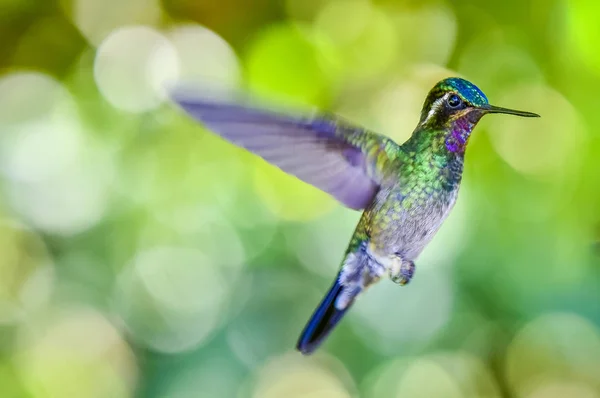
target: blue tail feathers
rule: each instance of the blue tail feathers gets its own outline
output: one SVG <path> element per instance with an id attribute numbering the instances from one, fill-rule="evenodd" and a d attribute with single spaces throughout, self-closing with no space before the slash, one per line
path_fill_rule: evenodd
<path id="1" fill-rule="evenodd" d="M 339 281 L 339 276 L 335 282 L 321 302 L 313 314 L 311 318 L 305 327 L 299 339 L 296 347 L 301 352 L 306 355 L 310 354 L 317 349 L 341 319 L 352 303 L 351 301 L 342 311 L 335 306 L 337 298 L 342 294 L 343 288 Z"/>

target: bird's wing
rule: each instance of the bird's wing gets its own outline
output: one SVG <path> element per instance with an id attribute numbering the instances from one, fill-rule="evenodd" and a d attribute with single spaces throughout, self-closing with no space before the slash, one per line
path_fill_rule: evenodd
<path id="1" fill-rule="evenodd" d="M 225 139 L 256 154 L 282 170 L 326 192 L 348 207 L 359 210 L 365 208 L 372 200 L 379 188 L 382 178 L 381 167 L 393 158 L 399 147 L 395 142 L 385 137 L 351 125 L 338 118 L 322 115 L 294 118 L 283 114 L 244 106 L 229 102 L 221 102 L 195 97 L 174 95 L 173 100 L 192 117 Z"/>

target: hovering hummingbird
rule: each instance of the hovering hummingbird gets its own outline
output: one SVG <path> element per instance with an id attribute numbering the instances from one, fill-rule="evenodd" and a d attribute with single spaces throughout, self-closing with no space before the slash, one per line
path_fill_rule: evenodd
<path id="1" fill-rule="evenodd" d="M 338 117 L 320 114 L 309 117 L 293 116 L 227 103 L 175 96 L 174 100 L 190 115 L 225 139 L 254 153 L 288 173 L 324 191 L 349 208 L 364 211 L 351 239 L 334 282 L 306 325 L 297 344 L 297 350 L 309 355 L 321 344 L 362 292 L 386 275 L 394 282 L 401 285 L 409 283 L 415 271 L 415 260 L 437 232 L 455 204 L 462 176 L 465 152 L 472 130 L 485 114 L 501 113 L 527 117 L 540 117 L 536 114 L 492 106 L 482 91 L 472 83 L 460 78 L 448 78 L 437 83 L 427 95 L 418 124 L 409 139 L 402 146 L 383 136 L 351 124 Z"/>

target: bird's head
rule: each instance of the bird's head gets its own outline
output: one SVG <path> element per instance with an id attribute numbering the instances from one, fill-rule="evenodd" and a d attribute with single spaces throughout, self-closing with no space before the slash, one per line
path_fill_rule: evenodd
<path id="1" fill-rule="evenodd" d="M 445 79 L 437 83 L 430 91 L 425 101 L 421 114 L 419 125 L 424 128 L 448 131 L 446 145 L 451 152 L 463 152 L 472 129 L 484 115 L 492 113 L 500 113 L 526 117 L 540 117 L 534 113 L 515 110 L 490 105 L 486 96 L 477 86 L 466 80 L 454 77 Z"/>

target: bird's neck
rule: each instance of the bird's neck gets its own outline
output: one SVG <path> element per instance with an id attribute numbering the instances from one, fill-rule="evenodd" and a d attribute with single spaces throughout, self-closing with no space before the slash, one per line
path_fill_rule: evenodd
<path id="1" fill-rule="evenodd" d="M 451 120 L 441 124 L 420 124 L 405 145 L 419 151 L 431 151 L 437 155 L 446 156 L 450 158 L 459 157 L 463 157 L 472 131 L 478 121 L 466 115 L 466 116 Z"/>
<path id="2" fill-rule="evenodd" d="M 458 122 L 442 128 L 436 128 L 424 126 L 420 126 L 414 131 L 412 137 L 402 145 L 403 150 L 408 154 L 413 157 L 416 162 L 426 168 L 434 167 L 442 178 L 445 190 L 450 191 L 457 189 L 460 184 L 462 177 L 465 150 L 474 124 Z"/>
<path id="3" fill-rule="evenodd" d="M 462 117 L 451 122 L 446 130 L 446 136 L 444 142 L 446 148 L 449 152 L 464 155 L 472 130 L 476 123 L 471 120 L 467 117 Z"/>

